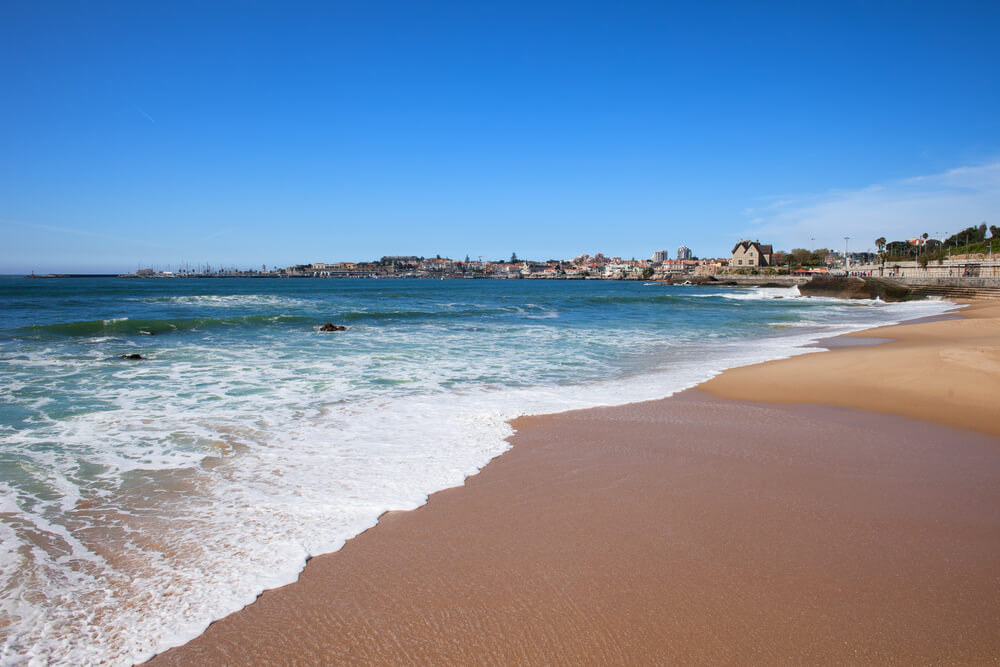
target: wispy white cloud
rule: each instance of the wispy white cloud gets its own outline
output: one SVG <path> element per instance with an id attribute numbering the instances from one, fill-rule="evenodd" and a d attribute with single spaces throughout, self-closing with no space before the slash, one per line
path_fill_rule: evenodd
<path id="1" fill-rule="evenodd" d="M 874 246 L 874 239 L 883 235 L 889 240 L 909 238 L 927 232 L 933 236 L 950 234 L 983 221 L 996 225 L 1000 218 L 1000 161 L 978 166 L 965 166 L 940 173 L 875 184 L 856 190 L 826 192 L 821 194 L 775 197 L 764 201 L 761 206 L 746 211 L 748 235 L 787 249 L 794 247 L 842 247 L 845 235 L 851 237 L 850 249 L 862 250 Z"/>

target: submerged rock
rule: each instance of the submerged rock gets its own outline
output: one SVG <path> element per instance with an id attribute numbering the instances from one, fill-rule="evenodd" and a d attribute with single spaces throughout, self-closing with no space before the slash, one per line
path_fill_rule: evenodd
<path id="1" fill-rule="evenodd" d="M 120 356 L 120 359 L 127 360 L 141 360 L 145 359 L 141 354 L 135 353 L 130 354 L 124 354 Z"/>
<path id="2" fill-rule="evenodd" d="M 330 322 L 323 324 L 318 331 L 325 332 L 342 331 L 346 331 L 347 327 L 343 325 L 336 325 Z"/>

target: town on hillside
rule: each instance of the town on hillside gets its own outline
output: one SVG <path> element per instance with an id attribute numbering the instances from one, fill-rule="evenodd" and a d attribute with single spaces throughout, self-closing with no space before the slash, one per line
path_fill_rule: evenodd
<path id="1" fill-rule="evenodd" d="M 366 262 L 315 262 L 279 268 L 242 269 L 205 266 L 168 269 L 143 268 L 122 277 L 266 277 L 301 278 L 579 279 L 636 280 L 675 282 L 723 277 L 737 279 L 741 276 L 801 278 L 825 274 L 888 277 L 1000 277 L 1000 268 L 993 255 L 1000 252 L 1000 228 L 983 224 L 962 231 L 943 239 L 933 239 L 926 233 L 903 241 L 874 240 L 875 252 L 849 252 L 846 237 L 844 250 L 795 248 L 789 251 L 778 250 L 758 240 L 738 240 L 728 257 L 698 258 L 688 246 L 679 246 L 672 259 L 668 250 L 655 250 L 648 259 L 609 257 L 601 253 L 579 255 L 571 259 L 532 260 L 519 258 L 514 252 L 508 260 L 409 256 L 384 256 L 380 259 Z"/>
<path id="2" fill-rule="evenodd" d="M 509 260 L 455 259 L 445 257 L 385 256 L 378 260 L 363 262 L 316 262 L 268 269 L 266 265 L 259 270 L 229 269 L 207 266 L 160 270 L 152 268 L 140 269 L 127 277 L 277 277 L 300 278 L 439 278 L 654 280 L 666 280 L 686 276 L 709 276 L 727 274 L 787 273 L 788 267 L 784 265 L 788 253 L 774 253 L 769 245 L 740 241 L 734 249 L 731 257 L 715 258 L 698 258 L 688 246 L 679 246 L 674 257 L 666 250 L 655 250 L 649 259 L 609 257 L 601 253 L 579 255 L 571 259 L 550 259 L 542 261 L 518 258 L 514 252 Z M 826 270 L 843 262 L 837 253 L 824 250 L 810 253 L 802 260 L 816 271 Z"/>

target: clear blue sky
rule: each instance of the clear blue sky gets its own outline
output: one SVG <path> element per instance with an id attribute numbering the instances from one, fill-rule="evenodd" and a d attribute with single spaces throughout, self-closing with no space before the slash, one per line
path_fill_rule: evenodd
<path id="1" fill-rule="evenodd" d="M 173 2 L 40 2 L 3 2 L 0 20 L 0 272 L 121 270 L 186 262 L 249 266 L 379 258 L 383 254 L 566 258 L 583 252 L 642 257 L 685 243 L 701 256 L 724 255 L 744 236 L 778 246 L 841 246 L 849 233 L 861 250 L 876 237 L 947 231 L 1000 217 L 1000 2 L 792 3 L 750 8 L 746 3 L 667 3 Z"/>

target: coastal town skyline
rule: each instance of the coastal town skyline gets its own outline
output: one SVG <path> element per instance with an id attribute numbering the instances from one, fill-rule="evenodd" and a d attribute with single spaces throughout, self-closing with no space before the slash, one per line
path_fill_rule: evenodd
<path id="1" fill-rule="evenodd" d="M 104 273 L 75 273 L 67 271 L 29 271 L 29 276 L 114 275 L 144 277 L 196 276 L 311 277 L 386 277 L 393 275 L 424 277 L 439 275 L 470 277 L 599 277 L 607 278 L 646 277 L 649 270 L 657 274 L 691 273 L 697 271 L 707 275 L 745 263 L 738 259 L 741 246 L 756 246 L 757 253 L 766 253 L 767 260 L 755 268 L 801 266 L 805 264 L 843 267 L 845 256 L 853 263 L 868 263 L 879 257 L 909 258 L 915 261 L 923 254 L 943 253 L 951 247 L 960 255 L 962 246 L 969 252 L 969 246 L 983 245 L 972 249 L 972 253 L 987 253 L 990 257 L 1000 235 L 1000 227 L 983 222 L 938 238 L 926 233 L 890 240 L 883 237 L 876 239 L 866 249 L 864 239 L 856 239 L 852 248 L 849 237 L 845 237 L 843 249 L 826 247 L 775 249 L 773 244 L 741 238 L 729 253 L 719 256 L 700 256 L 687 245 L 677 246 L 675 256 L 667 249 L 654 250 L 646 257 L 625 257 L 598 252 L 578 254 L 572 257 L 531 257 L 512 252 L 509 259 L 466 254 L 464 258 L 435 255 L 386 255 L 371 259 L 299 262 L 286 265 L 261 263 L 258 268 L 253 265 L 179 261 L 175 263 L 144 265 L 140 260 L 133 269 Z"/>

